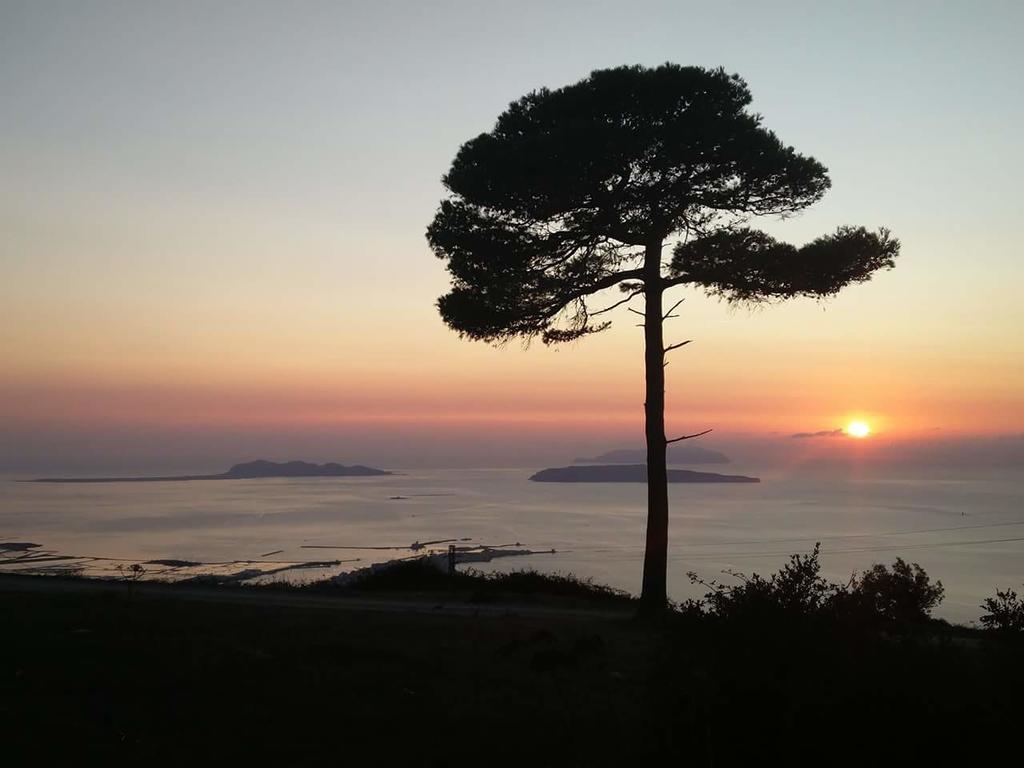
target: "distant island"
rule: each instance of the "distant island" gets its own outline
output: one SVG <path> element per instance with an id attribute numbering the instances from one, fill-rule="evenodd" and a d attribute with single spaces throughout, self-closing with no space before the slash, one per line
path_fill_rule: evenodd
<path id="1" fill-rule="evenodd" d="M 695 445 L 675 444 L 668 448 L 667 464 L 693 465 L 698 464 L 715 464 L 730 463 L 730 459 L 720 452 Z M 641 464 L 646 462 L 646 449 L 615 449 L 591 458 L 578 458 L 573 461 L 577 464 Z"/>
<path id="2" fill-rule="evenodd" d="M 74 478 L 39 478 L 30 482 L 55 483 L 95 483 L 218 480 L 269 478 L 336 477 L 358 477 L 391 475 L 391 472 L 360 465 L 345 466 L 337 463 L 318 464 L 300 461 L 274 462 L 263 460 L 236 464 L 224 473 L 204 475 L 130 477 Z"/>
<path id="3" fill-rule="evenodd" d="M 530 480 L 536 482 L 576 483 L 645 483 L 647 479 L 647 465 L 634 465 L 614 464 L 607 465 L 572 466 L 544 469 L 531 476 Z M 739 475 L 727 475 L 715 473 L 676 469 L 668 469 L 668 483 L 760 483 L 760 478 Z"/>

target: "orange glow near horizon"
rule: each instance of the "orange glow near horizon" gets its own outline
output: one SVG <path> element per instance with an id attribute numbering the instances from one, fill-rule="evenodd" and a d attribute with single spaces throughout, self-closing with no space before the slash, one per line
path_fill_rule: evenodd
<path id="1" fill-rule="evenodd" d="M 346 425 L 432 425 L 441 431 L 459 432 L 470 426 L 537 433 L 586 435 L 606 430 L 642 432 L 642 371 L 638 360 L 610 365 L 597 339 L 587 348 L 580 346 L 552 356 L 549 350 L 495 350 L 469 345 L 469 360 L 439 359 L 432 365 L 421 357 L 405 360 L 410 375 L 402 376 L 391 367 L 350 371 L 310 370 L 288 373 L 249 366 L 233 372 L 211 370 L 204 381 L 197 370 L 165 375 L 124 371 L 117 377 L 81 374 L 24 376 L 1 383 L 0 416 L 5 424 L 22 428 L 149 426 L 180 428 L 227 427 L 274 427 L 302 432 Z M 1005 417 L 1021 404 L 1008 395 L 980 401 L 950 392 L 929 393 L 927 398 L 911 387 L 878 386 L 869 375 L 837 382 L 827 365 L 821 367 L 828 379 L 780 367 L 761 366 L 758 385 L 702 368 L 707 359 L 690 361 L 678 358 L 669 369 L 666 418 L 668 432 L 676 435 L 713 427 L 717 435 L 728 432 L 784 437 L 797 433 L 827 431 L 843 423 L 845 435 L 856 438 L 884 433 L 888 439 L 1007 432 L 1014 427 Z M 834 399 L 858 396 L 866 406 L 852 414 L 835 408 Z M 874 399 L 886 400 L 885 412 L 869 407 Z"/>
<path id="2" fill-rule="evenodd" d="M 0 422 L 21 428 L 102 427 L 108 425 L 275 427 L 302 431 L 343 424 L 433 424 L 440 430 L 458 431 L 471 424 L 585 435 L 604 429 L 642 430 L 643 406 L 642 340 L 630 317 L 617 318 L 612 331 L 563 347 L 509 345 L 499 349 L 461 339 L 442 325 L 430 300 L 445 287 L 443 277 L 431 286 L 405 285 L 401 304 L 393 311 L 362 305 L 329 313 L 324 305 L 338 303 L 332 289 L 322 296 L 319 308 L 268 309 L 259 322 L 243 323 L 227 307 L 194 320 L 157 303 L 150 311 L 135 310 L 150 323 L 138 323 L 115 308 L 79 317 L 61 315 L 34 323 L 32 306 L 13 304 L 14 323 L 22 332 L 3 338 L 5 373 L 0 379 Z M 666 372 L 667 429 L 675 435 L 703 430 L 784 436 L 825 431 L 855 420 L 865 422 L 874 437 L 1012 433 L 1024 431 L 1024 370 L 1012 339 L 1002 336 L 987 342 L 969 338 L 930 347 L 907 330 L 862 322 L 859 296 L 886 295 L 881 286 L 864 286 L 831 302 L 823 322 L 821 308 L 809 302 L 796 302 L 755 313 L 739 312 L 696 296 L 666 329 L 668 339 L 684 333 L 696 342 L 671 354 Z M 857 363 L 870 355 L 872 366 Z"/>

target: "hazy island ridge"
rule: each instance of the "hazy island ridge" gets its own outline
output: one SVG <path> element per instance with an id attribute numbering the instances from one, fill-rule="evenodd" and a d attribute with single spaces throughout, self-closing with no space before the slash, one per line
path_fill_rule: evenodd
<path id="1" fill-rule="evenodd" d="M 544 469 L 531 476 L 530 480 L 536 482 L 579 483 L 647 483 L 647 465 L 611 464 L 609 465 L 577 465 Z M 727 475 L 716 473 L 677 469 L 667 469 L 668 483 L 760 483 L 760 478 L 739 475 Z"/>
<path id="2" fill-rule="evenodd" d="M 669 447 L 667 454 L 667 464 L 685 465 L 730 463 L 731 459 L 721 452 L 695 445 L 676 444 Z M 574 464 L 641 464 L 646 462 L 647 454 L 646 448 L 621 448 L 608 451 L 593 457 L 583 457 L 574 459 Z"/>
<path id="3" fill-rule="evenodd" d="M 225 472 L 217 474 L 165 476 L 119 477 L 38 478 L 29 482 L 52 483 L 96 483 L 219 480 L 273 478 L 338 477 L 359 477 L 392 475 L 392 472 L 361 465 L 353 465 L 347 466 L 332 462 L 321 464 L 299 461 L 275 462 L 264 460 L 257 460 L 233 465 Z"/>

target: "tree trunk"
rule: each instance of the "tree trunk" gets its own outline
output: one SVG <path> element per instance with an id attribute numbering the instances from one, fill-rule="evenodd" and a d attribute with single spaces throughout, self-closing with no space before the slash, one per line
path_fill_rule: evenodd
<path id="1" fill-rule="evenodd" d="M 666 588 L 668 527 L 667 448 L 664 421 L 665 398 L 664 377 L 664 358 L 661 259 L 662 242 L 647 245 L 644 267 L 645 324 L 645 371 L 646 387 L 645 410 L 647 461 L 648 514 L 641 600 L 641 611 L 646 614 L 660 614 L 667 606 Z"/>

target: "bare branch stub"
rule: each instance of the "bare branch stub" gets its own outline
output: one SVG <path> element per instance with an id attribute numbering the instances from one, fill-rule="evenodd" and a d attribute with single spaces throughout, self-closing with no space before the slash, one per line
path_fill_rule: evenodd
<path id="1" fill-rule="evenodd" d="M 676 302 L 663 316 L 662 320 L 668 319 L 671 317 L 677 317 L 676 315 L 672 315 L 672 312 L 681 304 L 685 301 L 685 297 Z"/>
<path id="2" fill-rule="evenodd" d="M 713 431 L 712 429 L 708 429 L 701 432 L 693 434 L 688 435 L 684 435 L 677 438 L 666 440 L 666 444 L 669 444 L 685 440 L 696 438 L 707 434 Z"/>
<path id="3" fill-rule="evenodd" d="M 670 345 L 664 348 L 663 353 L 667 353 L 671 351 L 692 343 L 693 340 L 686 340 L 681 342 Z"/>
<path id="4" fill-rule="evenodd" d="M 596 311 L 590 313 L 590 316 L 594 316 L 606 313 L 622 305 L 627 303 L 635 297 L 639 295 L 643 292 L 643 288 L 633 291 L 623 299 L 603 309 Z"/>

